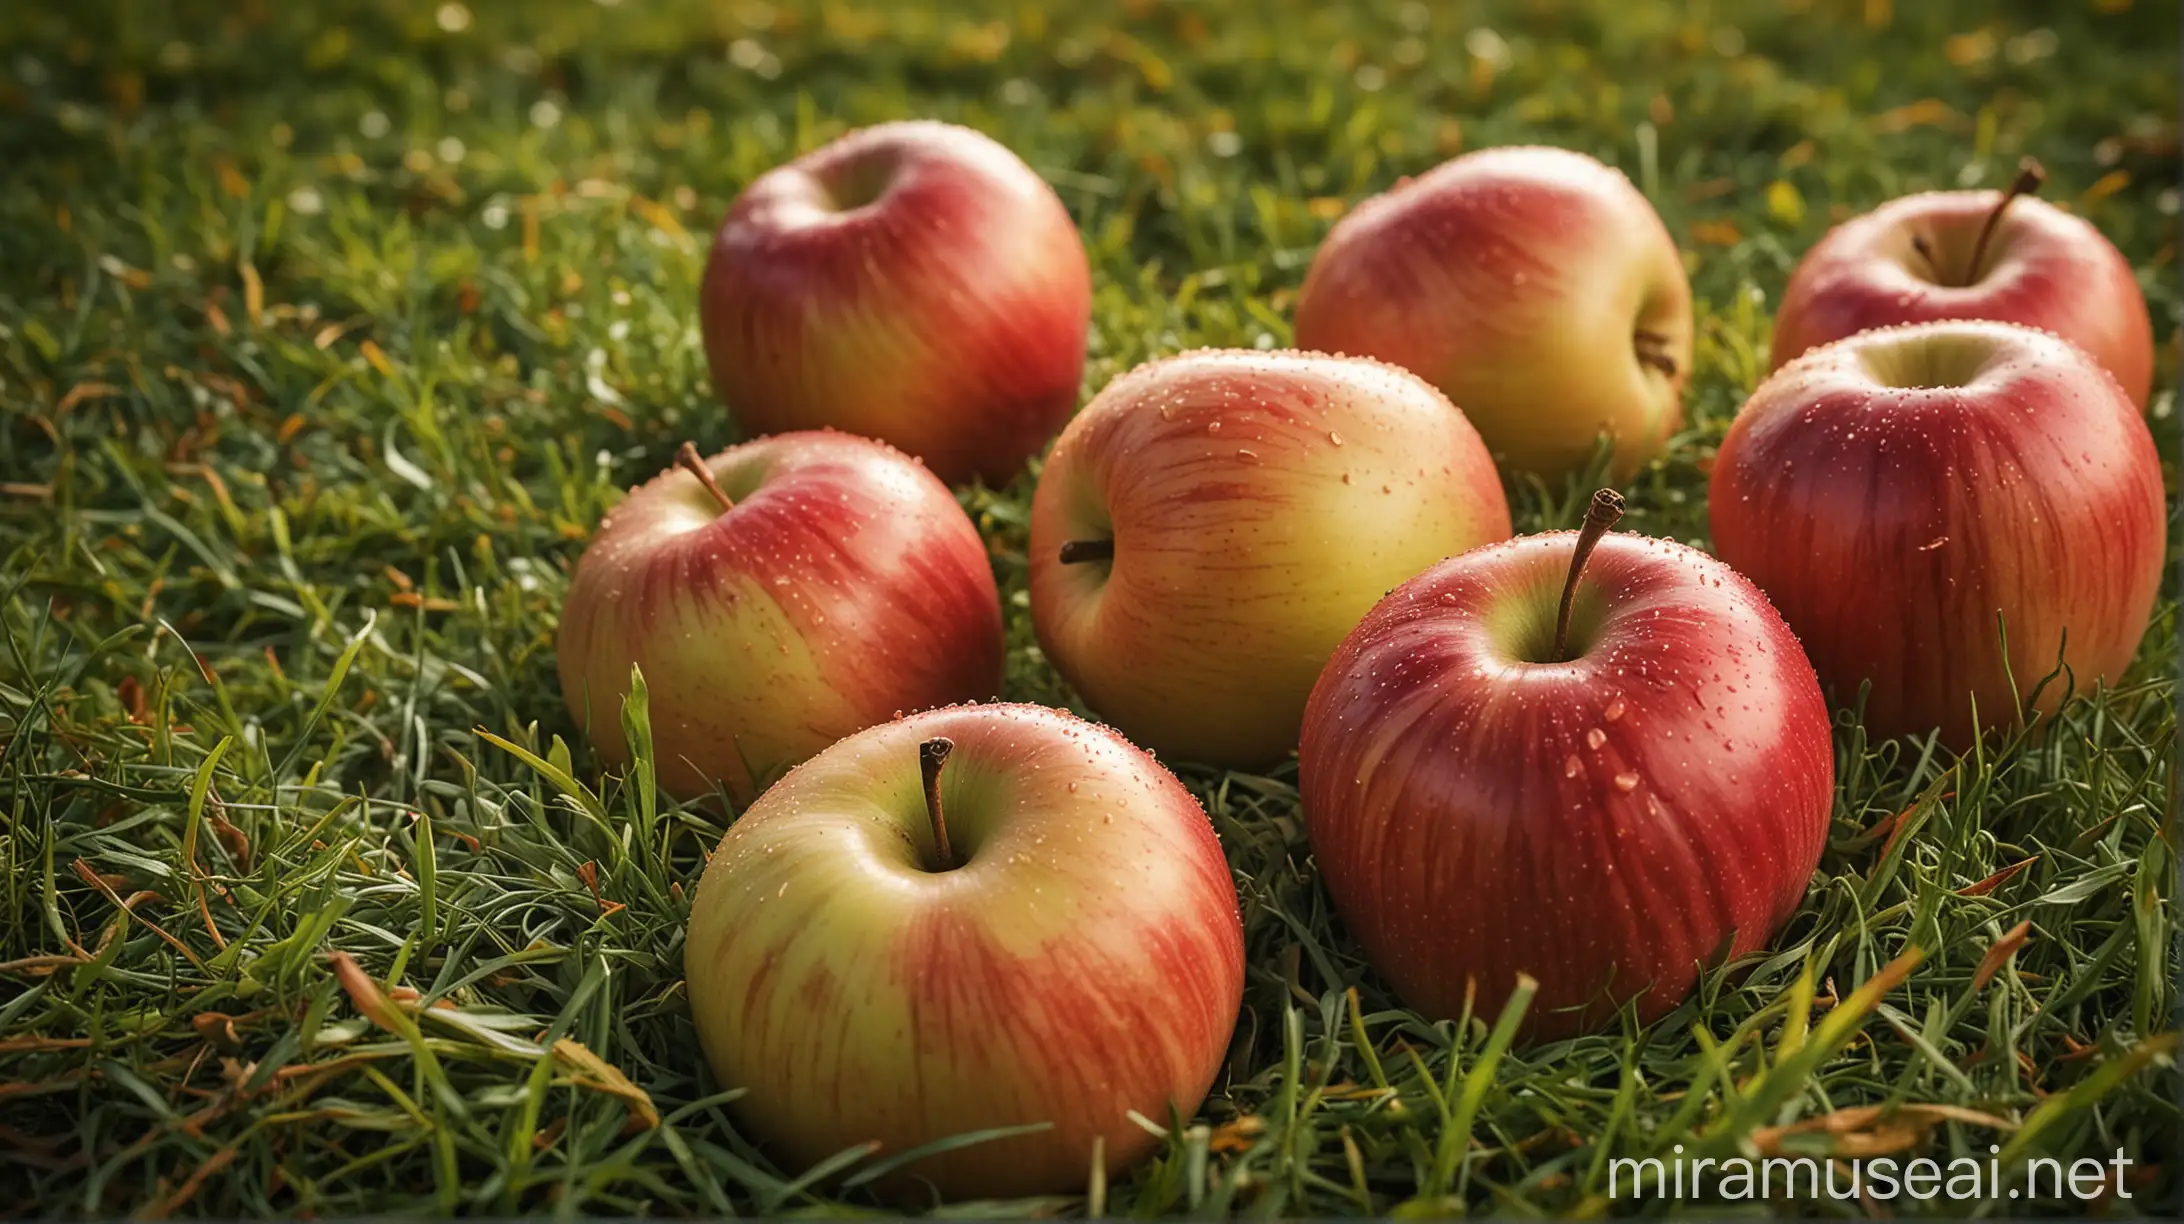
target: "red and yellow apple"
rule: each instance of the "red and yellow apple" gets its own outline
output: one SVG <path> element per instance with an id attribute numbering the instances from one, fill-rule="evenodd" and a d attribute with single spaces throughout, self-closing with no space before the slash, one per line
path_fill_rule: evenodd
<path id="1" fill-rule="evenodd" d="M 1114 381 L 1071 422 L 1046 462 L 1031 510 L 1029 582 L 1033 623 L 1045 654 L 1095 711 L 1138 742 L 1168 756 L 1238 767 L 1266 766 L 1294 748 L 1306 695 L 1337 643 L 1387 590 L 1439 559 L 1510 534 L 1509 510 L 1491 459 L 1464 416 L 1424 381 L 1395 367 L 1364 360 L 1289 352 L 1201 351 L 1147 364 Z"/>
<path id="2" fill-rule="evenodd" d="M 1298 347 L 1378 358 L 1415 371 L 1443 391 L 1468 417 L 1505 467 L 1555 480 L 1585 466 L 1603 430 L 1614 437 L 1613 472 L 1624 479 L 1661 451 L 1681 420 L 1681 395 L 1691 364 L 1693 317 L 1688 281 L 1677 249 L 1652 207 L 1623 174 L 1581 154 L 1553 148 L 1498 148 L 1467 154 L 1362 203 L 1332 229 L 1308 271 L 1295 311 Z"/>
<path id="3" fill-rule="evenodd" d="M 758 439 L 703 460 L 686 444 L 682 462 L 635 491 L 608 515 L 577 565 L 561 614 L 556 650 L 561 685 L 571 713 L 605 762 L 627 760 L 620 715 L 635 665 L 646 679 L 659 785 L 681 798 L 705 795 L 719 785 L 741 805 L 783 771 L 842 737 L 908 711 L 993 696 L 1000 686 L 1004 644 L 997 591 L 983 542 L 947 488 L 916 462 L 885 445 L 847 434 L 819 430 Z"/>
<path id="4" fill-rule="evenodd" d="M 999 705 L 938 710 L 881 725 L 839 743 L 790 773 L 733 825 L 712 856 L 693 903 L 684 957 L 692 1017 L 718 1082 L 746 1093 L 730 1107 L 739 1122 L 792 1169 L 874 1140 L 882 1157 L 974 1131 L 1049 1125 L 921 1158 L 900 1175 L 952 1199 L 1064 1192 L 1084 1187 L 1097 1150 L 1110 1174 L 1128 1168 L 1158 1144 L 1128 1113 L 1157 1119 L 1194 1114 L 1225 1057 L 1242 996 L 1243 936 L 1232 878 L 1206 814 L 1172 774 L 1114 733 L 1048 707 Z"/>
<path id="5" fill-rule="evenodd" d="M 1761 948 L 1798 905 L 1824 845 L 1834 795 L 1829 710 L 1797 641 L 1757 589 L 1719 561 L 1674 542 L 1604 532 L 1620 505 L 1605 495 L 1582 532 L 1525 536 L 1444 561 L 1395 590 L 1345 640 L 1312 693 L 1300 745 L 1300 788 L 1312 851 L 1332 900 L 1371 963 L 1409 1005 L 1433 1017 L 1456 1017 L 1476 990 L 1476 1014 L 1493 1015 L 1525 973 L 1540 984 L 1524 1026 L 1536 1038 L 1596 1029 L 1627 1004 L 1646 1022 L 1674 1008 L 1713 961 Z"/>
<path id="6" fill-rule="evenodd" d="M 2042 179 L 2036 164 L 2030 163 L 2007 191 L 1932 192 L 1899 198 L 1833 229 L 1806 254 L 1791 278 L 1776 319 L 1771 361 L 1777 369 L 1810 350 L 1872 328 L 1918 322 L 1971 319 L 2013 322 L 2049 331 L 2077 345 L 2113 375 L 2136 407 L 2144 408 L 2151 389 L 2153 334 L 2145 301 L 2129 263 L 2092 224 L 2028 194 Z"/>
<path id="7" fill-rule="evenodd" d="M 1864 723 L 1878 737 L 1941 731 L 1946 745 L 1968 747 L 1981 727 L 2009 723 L 2061 659 L 2071 674 L 2039 689 L 2038 709 L 2053 710 L 2066 692 L 2119 676 L 2135 654 L 2162 579 L 2165 531 L 2163 479 L 2152 438 L 2138 409 L 2107 371 L 2064 339 L 2004 322 L 1937 322 L 1864 332 L 1807 354 L 1770 377 L 1735 416 L 1712 472 L 1709 511 L 1718 554 L 1765 590 L 1798 635 L 1838 703 L 1853 704 L 1865 684 Z"/>
<path id="8" fill-rule="evenodd" d="M 828 426 L 878 438 L 920 458 L 946 481 L 1006 483 L 1067 419 L 1079 393 L 1090 313 L 1090 274 L 1078 232 L 1056 194 L 1013 153 L 979 132 L 934 121 L 889 123 L 857 131 L 756 179 L 736 200 L 718 232 L 704 275 L 699 313 L 711 377 L 740 426 L 753 435 Z"/>

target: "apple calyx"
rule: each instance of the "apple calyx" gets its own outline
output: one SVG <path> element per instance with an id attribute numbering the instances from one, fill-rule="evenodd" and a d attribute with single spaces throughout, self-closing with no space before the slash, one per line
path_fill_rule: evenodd
<path id="1" fill-rule="evenodd" d="M 1576 588 L 1581 571 L 1600 540 L 1621 517 L 1624 506 L 1623 498 L 1613 489 L 1602 488 L 1595 493 L 1588 507 L 1574 550 L 1560 602 L 1550 661 L 1567 663 L 1566 642 Z"/>
<path id="2" fill-rule="evenodd" d="M 2018 175 L 1988 215 L 1975 242 L 1966 274 L 1965 285 L 1975 283 L 1978 278 L 1985 250 L 2004 213 L 2012 202 L 2020 196 L 2037 192 L 2046 179 L 2044 169 L 2036 159 L 2028 156 L 2021 161 Z"/>
<path id="3" fill-rule="evenodd" d="M 918 746 L 925 804 L 934 837 L 936 861 L 932 869 L 937 872 L 951 871 L 960 865 L 954 857 L 945 824 L 940 793 L 940 773 L 954 746 L 953 741 L 945 737 L 936 737 L 924 741 Z"/>
<path id="4" fill-rule="evenodd" d="M 1658 370 L 1668 379 L 1677 378 L 1678 367 L 1674 358 L 1667 351 L 1670 338 L 1660 333 L 1642 329 L 1633 332 L 1633 346 L 1636 358 L 1640 363 Z"/>
<path id="5" fill-rule="evenodd" d="M 1065 541 L 1060 547 L 1058 559 L 1061 564 L 1069 565 L 1102 560 L 1111 560 L 1115 553 L 1115 542 L 1111 537 Z"/>
<path id="6" fill-rule="evenodd" d="M 691 472 L 720 506 L 723 513 L 733 509 L 734 502 L 720 486 L 693 443 L 685 441 L 678 450 L 676 459 L 677 465 Z"/>

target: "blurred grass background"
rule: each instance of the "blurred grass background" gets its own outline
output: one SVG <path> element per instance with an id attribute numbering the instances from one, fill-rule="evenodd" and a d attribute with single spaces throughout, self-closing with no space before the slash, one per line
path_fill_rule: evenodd
<path id="1" fill-rule="evenodd" d="M 2001 184 L 2026 153 L 2138 266 L 2161 344 L 2152 421 L 2176 489 L 2178 11 L 2172 3 L 1510 0 L 1327 6 L 1099 0 L 916 8 L 870 3 L 78 3 L 0 11 L 0 1178 L 0 1215 L 847 1211 L 874 1208 L 852 1165 L 784 1170 L 735 1132 L 697 1056 L 678 981 L 686 891 L 719 818 L 674 809 L 641 840 L 620 831 L 644 804 L 572 737 L 554 686 L 550 642 L 567 570 L 602 511 L 691 437 L 709 451 L 736 436 L 706 385 L 694 294 L 711 228 L 742 183 L 854 125 L 919 114 L 990 131 L 1051 181 L 1080 222 L 1097 281 L 1087 393 L 1142 359 L 1200 345 L 1285 345 L 1293 293 L 1319 238 L 1352 201 L 1468 148 L 1533 141 L 1577 148 L 1625 169 L 1660 210 L 1693 271 L 1700 339 L 1687 431 L 1630 488 L 1629 528 L 1705 543 L 1704 472 L 1731 412 L 1764 373 L 1769 313 L 1797 256 L 1833 222 L 1908 190 Z M 1196 1119 L 1167 1119 L 1164 1155 L 1130 1178 L 1071 1199 L 946 1207 L 950 1213 L 1603 1212 L 1611 1156 L 1815 1151 L 2134 1157 L 2133 1193 L 2082 1210 L 2156 1213 L 2177 1206 L 2172 807 L 2176 604 L 2165 599 L 2131 677 L 1969 760 L 1841 725 L 1835 838 L 1805 907 L 1769 954 L 1719 969 L 1694 1001 L 1661 1023 L 1484 1058 L 1487 1018 L 1434 1025 L 1402 1010 L 1358 959 L 1312 878 L 1289 767 L 1264 778 L 1179 766 L 1224 835 L 1246 908 L 1252 976 L 1228 1072 Z M 1022 583 L 1029 472 L 1006 490 L 967 489 L 1010 607 L 1010 698 L 1071 703 L 1031 641 Z M 1588 488 L 1511 488 L 1521 531 L 1571 523 Z M 1885 991 L 1853 992 L 1915 943 L 1926 959 Z M 545 757 L 544 772 L 478 738 L 480 727 Z"/>

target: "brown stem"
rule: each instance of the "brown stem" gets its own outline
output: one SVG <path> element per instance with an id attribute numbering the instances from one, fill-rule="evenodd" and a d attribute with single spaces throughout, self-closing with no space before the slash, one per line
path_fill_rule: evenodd
<path id="1" fill-rule="evenodd" d="M 1058 560 L 1065 565 L 1112 559 L 1115 552 L 1115 542 L 1111 537 L 1068 541 L 1060 547 Z"/>
<path id="2" fill-rule="evenodd" d="M 1634 349 L 1637 360 L 1660 371 L 1664 376 L 1673 379 L 1677 376 L 1678 368 L 1674 358 L 1665 351 L 1669 343 L 1668 337 L 1662 334 L 1645 330 L 1634 331 Z"/>
<path id="3" fill-rule="evenodd" d="M 923 789 L 927 812 L 934 836 L 937 864 L 935 871 L 949 871 L 958 866 L 953 854 L 944 818 L 940 793 L 940 773 L 953 748 L 953 741 L 945 737 L 937 737 L 921 742 L 919 750 Z"/>
<path id="4" fill-rule="evenodd" d="M 1565 661 L 1566 641 L 1579 575 L 1599 541 L 1623 514 L 1623 498 L 1613 490 L 1603 488 L 1596 492 L 1589 506 L 1575 546 L 1560 604 L 1551 657 L 1553 661 Z"/>
<path id="5" fill-rule="evenodd" d="M 1942 272 L 1931 245 L 1923 235 L 1914 234 L 1911 238 L 1911 245 L 1914 250 L 1925 262 L 1936 283 L 1941 283 L 1944 279 Z"/>
<path id="6" fill-rule="evenodd" d="M 2019 173 L 1988 215 L 1975 243 L 1964 284 L 1975 284 L 1979 276 L 1985 250 L 2005 211 L 2014 200 L 2020 196 L 2037 192 L 2045 180 L 2044 169 L 2036 159 L 2027 156 L 2021 163 Z"/>
<path id="7" fill-rule="evenodd" d="M 734 503 L 720 486 L 693 443 L 685 441 L 677 451 L 677 464 L 694 474 L 719 505 L 724 513 L 733 508 Z"/>

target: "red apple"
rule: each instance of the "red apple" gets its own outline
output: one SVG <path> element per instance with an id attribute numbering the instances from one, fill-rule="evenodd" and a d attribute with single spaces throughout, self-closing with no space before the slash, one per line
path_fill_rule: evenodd
<path id="1" fill-rule="evenodd" d="M 1693 320 L 1688 283 L 1678 250 L 1648 202 L 1621 173 L 1581 154 L 1553 148 L 1498 148 L 1461 156 L 1362 203 L 1334 227 L 1310 267 L 1296 307 L 1295 334 L 1299 347 L 1374 357 L 1413 370 L 1441 389 L 1466 414 L 1504 466 L 1554 479 L 1585 466 L 1603 429 L 1615 438 L 1614 470 L 1622 479 L 1660 451 L 1681 420 L 1681 394 L 1691 363 Z"/>
<path id="2" fill-rule="evenodd" d="M 2136 407 L 2144 408 L 2151 388 L 2153 337 L 2148 310 L 2129 263 L 2091 224 L 2028 194 L 2042 179 L 2036 163 L 2029 163 L 2008 191 L 1931 192 L 1897 199 L 1831 230 L 1801 261 L 1790 282 L 1775 322 L 1772 362 L 1776 369 L 1814 348 L 1872 328 L 1915 322 L 1973 319 L 2013 322 L 2050 331 L 2076 344 L 2113 375 Z"/>
<path id="3" fill-rule="evenodd" d="M 2165 527 L 2163 476 L 2149 431 L 2136 406 L 2102 367 L 2061 338 L 2011 324 L 1948 321 L 1869 331 L 1809 353 L 1770 377 L 1737 413 L 1711 476 L 1710 516 L 1718 554 L 1765 590 L 1797 633 L 1838 702 L 1853 703 L 1866 681 L 1865 724 L 1877 737 L 1941 730 L 1946 744 L 1968 748 L 1980 727 L 2007 723 L 2063 657 L 2073 676 L 2040 689 L 2038 708 L 2052 711 L 2073 684 L 2078 691 L 2120 675 L 2135 654 L 2162 579 Z"/>
<path id="4" fill-rule="evenodd" d="M 1521 537 L 1443 562 L 1395 590 L 1342 645 L 1311 695 L 1300 752 L 1300 787 L 1312 850 L 1333 902 L 1374 966 L 1409 1005 L 1435 1018 L 1459 1015 L 1475 987 L 1478 1013 L 1493 1016 L 1522 973 L 1540 984 L 1525 1026 L 1537 1038 L 1595 1029 L 1628 1002 L 1643 1021 L 1661 1017 L 1688 994 L 1704 965 L 1763 946 L 1799 903 L 1823 847 L 1834 793 L 1829 711 L 1797 640 L 1754 586 L 1719 561 L 1674 542 L 1604 532 L 1621 503 L 1604 491 L 1582 532 Z"/>
<path id="5" fill-rule="evenodd" d="M 924 460 L 943 480 L 1006 483 L 1068 418 L 1079 391 L 1090 313 L 1090 272 L 1077 230 L 1055 193 L 1017 157 L 989 137 L 964 128 L 920 120 L 858 130 L 756 180 L 736 200 L 719 231 L 707 265 L 699 306 L 705 349 L 715 385 L 745 432 L 758 434 L 829 426 L 884 440 Z"/>
<path id="6" fill-rule="evenodd" d="M 635 491 L 608 515 L 580 560 L 563 607 L 556 652 L 563 691 L 572 714 L 610 765 L 627 759 L 619 713 L 637 665 L 646 679 L 660 786 L 684 799 L 710 793 L 717 783 L 740 805 L 781 772 L 844 736 L 906 711 L 992 696 L 1000 686 L 1004 646 L 998 595 L 983 542 L 947 488 L 916 462 L 883 444 L 837 432 L 804 432 L 759 439 L 704 460 L 686 443 L 681 463 Z"/>
<path id="7" fill-rule="evenodd" d="M 733 825 L 712 857 L 694 900 L 685 952 L 690 1010 L 719 1084 L 747 1090 L 731 1107 L 738 1121 L 793 1169 L 874 1140 L 883 1158 L 966 1132 L 1050 1124 L 1047 1129 L 985 1141 L 913 1162 L 905 1173 L 947 1198 L 1020 1196 L 1082 1189 L 1099 1151 L 1110 1174 L 1141 1160 L 1158 1142 L 1128 1117 L 1192 1116 L 1224 1060 L 1241 1001 L 1244 947 L 1234 883 L 1206 814 L 1173 776 L 1118 735 L 1052 708 L 1002 705 L 938 710 L 882 725 L 842 741 L 789 774 Z"/>
<path id="8" fill-rule="evenodd" d="M 1400 369 L 1364 360 L 1285 352 L 1199 351 L 1140 367 L 1112 383 L 1070 424 L 1047 460 L 1032 506 L 1029 580 L 1033 623 L 1045 654 L 1093 708 L 1139 743 L 1176 758 L 1243 767 L 1267 766 L 1293 749 L 1306 697 L 1330 653 L 1383 593 L 1438 559 L 1510 534 L 1509 510 L 1491 460 L 1466 419 L 1429 385 Z"/>

